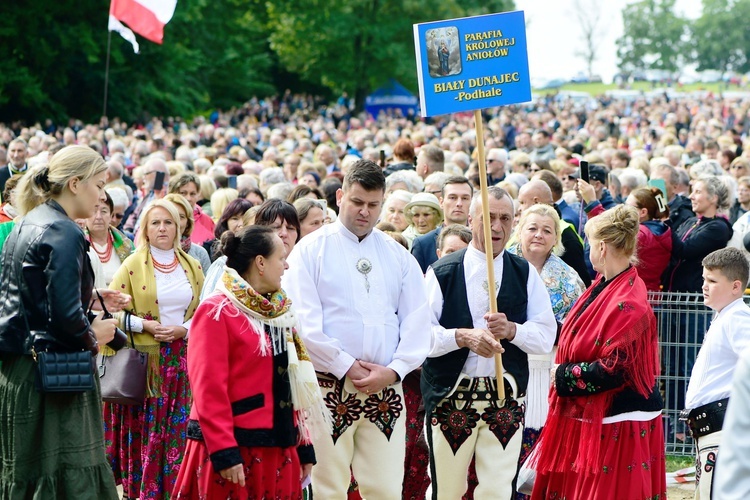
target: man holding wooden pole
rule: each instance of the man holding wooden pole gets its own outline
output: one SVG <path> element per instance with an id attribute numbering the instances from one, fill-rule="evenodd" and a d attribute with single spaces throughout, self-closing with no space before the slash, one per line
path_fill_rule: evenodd
<path id="1" fill-rule="evenodd" d="M 424 117 L 474 111 L 481 190 L 471 203 L 469 221 L 473 237 L 470 247 L 436 261 L 426 273 L 432 328 L 431 351 L 423 365 L 421 384 L 426 414 L 426 433 L 430 451 L 430 472 L 433 499 L 460 499 L 467 488 L 467 472 L 473 456 L 476 460 L 478 486 L 473 496 L 478 499 L 511 499 L 514 493 L 524 424 L 524 403 L 529 374 L 527 354 L 545 354 L 551 352 L 556 334 L 556 324 L 546 288 L 534 267 L 523 259 L 503 251 L 513 226 L 514 206 L 509 194 L 498 187 L 489 187 L 485 159 L 481 109 L 531 101 L 524 13 L 518 11 L 416 24 L 413 28 L 420 95 L 420 113 Z M 441 72 L 436 50 L 443 40 L 452 47 L 447 70 Z"/>
<path id="2" fill-rule="evenodd" d="M 460 499 L 467 488 L 467 472 L 471 459 L 475 456 L 478 484 L 473 498 L 511 499 L 514 493 L 524 424 L 524 402 L 528 377 L 528 354 L 545 354 L 551 351 L 556 335 L 556 324 L 545 286 L 535 269 L 526 261 L 503 251 L 513 224 L 514 212 L 512 200 L 507 192 L 497 187 L 487 188 L 480 120 L 478 122 L 480 177 L 485 181 L 481 191 L 471 203 L 469 221 L 473 236 L 471 245 L 465 250 L 453 253 L 432 265 L 426 276 L 432 320 L 432 336 L 431 351 L 423 366 L 421 383 L 425 406 L 427 439 L 430 447 L 430 472 L 432 499 Z M 496 374 L 504 370 L 503 383 L 498 385 Z"/>

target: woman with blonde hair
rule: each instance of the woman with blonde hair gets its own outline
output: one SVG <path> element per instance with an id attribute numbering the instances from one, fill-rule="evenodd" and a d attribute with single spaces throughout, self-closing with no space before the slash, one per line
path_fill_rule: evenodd
<path id="1" fill-rule="evenodd" d="M 188 200 L 180 194 L 170 193 L 164 199 L 173 203 L 178 211 L 180 219 L 180 245 L 183 251 L 198 261 L 204 274 L 210 266 L 211 261 L 207 251 L 204 247 L 195 243 L 191 240 L 191 236 L 196 227 L 193 217 L 193 210 Z"/>
<path id="2" fill-rule="evenodd" d="M 100 347 L 114 338 L 116 321 L 87 313 L 96 300 L 93 271 L 87 255 L 84 234 L 73 220 L 91 217 L 97 203 L 103 199 L 107 165 L 99 154 L 85 146 L 68 146 L 56 153 L 49 164 L 32 167 L 17 186 L 17 208 L 22 216 L 5 243 L 0 274 L 0 289 L 3 299 L 0 309 L 0 493 L 2 497 L 32 498 L 118 499 L 118 495 L 105 457 L 100 393 L 97 385 L 88 391 L 49 393 L 36 387 L 37 370 L 32 353 L 48 349 L 63 352 L 89 351 L 94 357 Z M 120 293 L 107 291 L 103 296 L 107 310 L 117 311 L 131 299 Z"/>
<path id="3" fill-rule="evenodd" d="M 198 261 L 186 254 L 180 246 L 180 218 L 175 204 L 166 200 L 157 200 L 144 209 L 143 224 L 137 243 L 139 248 L 123 263 L 109 287 L 131 294 L 132 302 L 125 313 L 119 315 L 120 328 L 134 331 L 135 349 L 148 355 L 148 369 L 146 398 L 143 404 L 129 406 L 111 403 L 104 403 L 105 434 L 108 457 L 117 481 L 122 483 L 124 496 L 128 498 L 166 498 L 173 487 L 180 467 L 181 452 L 184 448 L 190 393 L 186 370 L 187 338 L 193 314 L 198 305 L 204 277 Z M 104 355 L 114 354 L 105 350 Z"/>
<path id="4" fill-rule="evenodd" d="M 212 177 L 206 174 L 202 174 L 198 176 L 200 182 L 199 191 L 199 201 L 196 203 L 201 207 L 205 214 L 212 218 L 213 214 L 211 211 L 210 201 L 211 197 L 217 189 L 216 185 Z"/>
<path id="5" fill-rule="evenodd" d="M 232 201 L 239 197 L 239 193 L 236 189 L 228 188 L 223 188 L 215 191 L 211 196 L 210 204 L 214 222 L 218 222 L 227 206 Z"/>
<path id="6" fill-rule="evenodd" d="M 180 161 L 167 161 L 166 164 L 169 174 L 170 179 L 176 177 L 185 172 L 185 165 Z"/>
<path id="7" fill-rule="evenodd" d="M 559 215 L 553 207 L 545 204 L 537 204 L 530 207 L 523 212 L 516 227 L 514 236 L 507 249 L 510 253 L 524 258 L 535 267 L 546 287 L 557 323 L 559 331 L 572 307 L 585 290 L 585 286 L 577 272 L 562 260 L 559 256 L 564 250 L 561 242 L 562 228 Z M 548 406 L 547 398 L 550 387 L 550 379 L 549 375 L 554 355 L 551 353 L 542 355 L 528 355 L 529 367 L 529 380 L 527 392 L 527 405 L 521 455 L 521 461 L 525 460 L 536 442 L 547 418 Z"/>
<path id="8" fill-rule="evenodd" d="M 531 499 L 556 498 L 622 498 L 633 499 L 666 497 L 666 481 L 662 416 L 663 404 L 657 382 L 659 367 L 658 335 L 655 317 L 647 298 L 646 286 L 631 263 L 635 249 L 640 225 L 638 211 L 630 206 L 620 205 L 589 221 L 585 229 L 591 248 L 591 262 L 599 276 L 571 309 L 563 325 L 553 371 L 553 387 L 549 399 L 549 414 L 531 463 L 537 474 Z"/>
<path id="9" fill-rule="evenodd" d="M 512 172 L 520 173 L 524 174 L 528 172 L 532 164 L 531 159 L 529 155 L 523 152 L 519 152 L 512 156 L 510 161 L 512 169 Z"/>

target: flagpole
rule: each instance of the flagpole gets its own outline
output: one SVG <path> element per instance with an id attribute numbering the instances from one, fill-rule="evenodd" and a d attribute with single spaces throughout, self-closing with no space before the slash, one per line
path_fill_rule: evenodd
<path id="1" fill-rule="evenodd" d="M 490 215 L 489 210 L 488 180 L 485 157 L 482 116 L 480 110 L 475 110 L 474 115 L 478 154 L 479 172 L 482 206 L 482 215 L 484 244 L 487 267 L 489 304 L 490 313 L 497 313 L 497 293 L 495 287 L 494 258 L 493 252 Z M 505 398 L 502 357 L 500 353 L 495 353 L 494 358 L 498 397 L 499 403 L 503 405 Z"/>
<path id="2" fill-rule="evenodd" d="M 108 29 L 108 39 L 106 59 L 105 76 L 104 88 L 103 109 L 102 116 L 107 116 L 108 85 L 109 76 L 110 56 L 112 31 Z"/>

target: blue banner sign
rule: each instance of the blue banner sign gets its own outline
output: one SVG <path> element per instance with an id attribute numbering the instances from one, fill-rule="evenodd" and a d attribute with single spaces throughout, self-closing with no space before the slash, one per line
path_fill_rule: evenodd
<path id="1" fill-rule="evenodd" d="M 414 30 L 421 111 L 423 117 L 433 116 L 526 102 L 531 101 L 531 88 L 529 75 L 525 23 L 523 11 L 510 12 L 416 24 Z"/>

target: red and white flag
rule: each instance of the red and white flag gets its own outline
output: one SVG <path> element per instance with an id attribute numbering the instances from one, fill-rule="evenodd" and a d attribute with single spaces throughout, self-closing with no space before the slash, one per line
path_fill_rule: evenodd
<path id="1" fill-rule="evenodd" d="M 134 32 L 155 43 L 161 44 L 163 40 L 163 28 L 171 20 L 178 0 L 111 0 L 109 30 L 117 32 L 133 45 L 134 51 L 138 53 L 138 44 L 132 32 Z M 128 27 L 121 24 L 125 23 Z"/>

